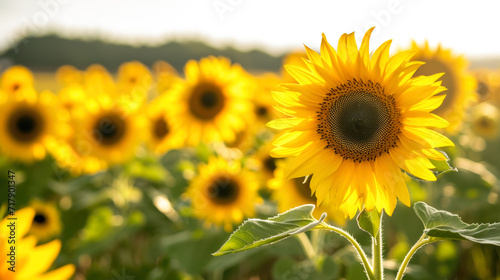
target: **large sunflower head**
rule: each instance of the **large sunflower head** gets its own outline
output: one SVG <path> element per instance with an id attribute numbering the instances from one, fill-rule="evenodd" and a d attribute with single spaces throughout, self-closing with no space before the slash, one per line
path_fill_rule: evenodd
<path id="1" fill-rule="evenodd" d="M 316 195 L 312 193 L 310 185 L 312 176 L 287 179 L 285 175 L 285 169 L 286 161 L 277 162 L 277 167 L 273 170 L 274 177 L 268 181 L 268 188 L 272 190 L 271 199 L 277 202 L 279 212 L 281 213 L 304 204 L 313 204 L 317 206 L 313 212 L 313 216 L 318 219 L 319 219 L 322 213 L 327 213 L 327 218 L 334 221 L 338 224 L 345 224 L 345 220 L 343 212 L 340 211 L 334 207 L 328 207 L 324 204 L 322 205 L 318 205 Z"/>
<path id="2" fill-rule="evenodd" d="M 0 254 L 0 279 L 5 280 L 28 280 L 37 279 L 66 280 L 70 279 L 74 273 L 75 269 L 74 265 L 70 264 L 64 266 L 47 272 L 56 259 L 61 249 L 61 244 L 60 240 L 56 240 L 37 246 L 37 238 L 32 235 L 27 235 L 33 225 L 31 222 L 36 218 L 36 213 L 34 209 L 27 207 L 16 211 L 15 217 L 18 222 L 15 243 L 18 254 L 16 254 L 16 263 L 15 272 L 10 271 L 9 256 L 4 252 L 9 252 L 12 245 L 8 241 L 11 234 L 9 225 L 13 220 L 6 218 L 0 221 L 0 250 L 3 254 Z"/>
<path id="3" fill-rule="evenodd" d="M 414 74 L 415 77 L 422 75 L 427 76 L 438 73 L 442 73 L 440 80 L 443 86 L 447 89 L 444 100 L 441 106 L 434 110 L 433 113 L 449 121 L 450 125 L 447 129 L 447 133 L 457 133 L 464 119 L 465 110 L 469 107 L 476 98 L 475 92 L 476 88 L 476 81 L 473 76 L 467 73 L 467 60 L 462 56 L 454 55 L 450 49 L 446 49 L 439 46 L 434 50 L 430 48 L 427 41 L 422 47 L 413 42 L 411 50 L 416 52 L 412 59 L 414 61 L 422 61 L 426 63 L 419 67 Z"/>
<path id="4" fill-rule="evenodd" d="M 169 100 L 169 106 L 168 113 L 174 127 L 179 131 L 184 131 L 186 136 L 185 142 L 189 145 L 196 145 L 200 142 L 225 141 L 230 142 L 234 140 L 237 133 L 243 130 L 252 119 L 252 106 L 250 99 L 253 93 L 253 85 L 247 73 L 237 64 L 232 65 L 227 58 L 206 57 L 197 62 L 192 60 L 185 65 L 185 72 L 186 80 L 176 84 L 172 90 L 167 93 Z"/>
<path id="5" fill-rule="evenodd" d="M 64 139 L 70 135 L 70 128 L 67 123 L 68 119 L 67 111 L 61 106 L 55 95 L 46 91 L 39 93 L 35 92 L 33 88 L 28 88 L 19 91 L 14 95 L 0 93 L 0 152 L 9 158 L 27 162 L 43 159 L 48 151 L 50 151 L 57 146 L 58 139 Z"/>
<path id="6" fill-rule="evenodd" d="M 35 210 L 35 215 L 33 219 L 29 234 L 36 236 L 40 241 L 45 241 L 51 238 L 55 237 L 60 234 L 61 230 L 61 224 L 59 212 L 55 204 L 51 203 L 46 203 L 39 200 L 35 200 L 30 203 L 30 207 Z"/>
<path id="7" fill-rule="evenodd" d="M 13 94 L 27 88 L 32 88 L 34 85 L 34 77 L 31 71 L 27 68 L 23 66 L 17 65 L 18 66 L 13 66 L 7 69 L 0 77 L 0 89 L 8 94 Z"/>
<path id="8" fill-rule="evenodd" d="M 282 131 L 281 136 L 274 141 L 275 148 L 270 152 L 273 157 L 296 157 L 286 167 L 287 178 L 297 178 L 313 174 L 309 185 L 320 203 L 333 204 L 351 217 L 364 206 L 367 210 L 377 209 L 392 214 L 398 198 L 407 205 L 411 203 L 401 170 L 425 180 L 437 179 L 429 169 L 435 168 L 428 158 L 445 161 L 445 156 L 433 148 L 454 145 L 450 140 L 426 127 L 446 127 L 448 122 L 432 113 L 442 102 L 445 96 L 439 94 L 445 90 L 437 80 L 441 75 L 412 77 L 422 63 L 409 61 L 413 53 L 408 51 L 389 58 L 390 41 L 383 44 L 370 55 L 369 44 L 371 29 L 365 34 L 359 50 L 353 33 L 342 35 L 336 51 L 327 41 L 324 35 L 319 54 L 306 47 L 307 54 L 306 67 L 294 66 L 285 66 L 288 72 L 296 79 L 297 83 L 283 84 L 284 91 L 272 93 L 278 104 L 278 109 L 290 117 L 271 121 L 268 126 Z"/>
<path id="9" fill-rule="evenodd" d="M 255 204 L 263 202 L 258 193 L 258 184 L 253 173 L 241 167 L 240 163 L 236 161 L 229 163 L 225 159 L 213 157 L 209 160 L 208 164 L 200 164 L 198 176 L 192 180 L 186 192 L 186 196 L 191 200 L 193 211 L 195 216 L 205 221 L 205 226 L 216 225 L 224 226 L 225 231 L 230 231 L 235 223 L 239 223 L 246 217 L 253 217 L 255 214 Z"/>

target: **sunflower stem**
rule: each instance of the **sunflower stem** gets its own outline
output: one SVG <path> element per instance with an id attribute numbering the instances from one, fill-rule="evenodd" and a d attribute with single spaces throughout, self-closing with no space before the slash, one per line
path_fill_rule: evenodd
<path id="1" fill-rule="evenodd" d="M 320 230 L 313 230 L 311 234 L 311 242 L 316 256 L 318 256 L 321 254 L 321 250 L 323 242 L 324 231 Z"/>
<path id="2" fill-rule="evenodd" d="M 339 228 L 323 223 L 323 227 L 324 226 L 330 230 L 339 234 L 345 238 L 352 244 L 360 259 L 369 280 L 376 280 L 373 270 L 364 251 L 362 249 L 360 245 L 355 239 L 353 239 L 355 238 L 345 231 Z"/>
<path id="3" fill-rule="evenodd" d="M 375 237 L 372 237 L 372 251 L 373 265 L 374 275 L 376 280 L 383 280 L 384 276 L 383 271 L 383 264 L 382 249 L 383 245 L 382 230 L 382 216 L 381 214 L 380 221 L 380 225 L 379 230 Z"/>
<path id="4" fill-rule="evenodd" d="M 314 262 L 316 258 L 316 254 L 311 242 L 306 234 L 307 233 L 302 232 L 302 233 L 296 235 L 299 240 L 302 247 L 309 260 L 310 260 L 313 262 Z"/>
<path id="5" fill-rule="evenodd" d="M 408 265 L 410 260 L 417 250 L 424 246 L 425 245 L 433 242 L 436 240 L 431 240 L 431 239 L 425 236 L 425 234 L 420 237 L 420 238 L 413 246 L 407 254 L 404 259 L 400 267 L 396 276 L 396 280 L 402 280 L 405 271 Z"/>

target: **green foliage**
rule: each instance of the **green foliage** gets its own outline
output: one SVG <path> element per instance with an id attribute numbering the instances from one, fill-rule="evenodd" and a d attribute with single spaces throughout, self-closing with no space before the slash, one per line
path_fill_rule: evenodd
<path id="1" fill-rule="evenodd" d="M 359 228 L 365 231 L 371 235 L 372 237 L 376 237 L 379 232 L 381 222 L 381 218 L 382 214 L 380 213 L 375 209 L 371 211 L 366 211 L 366 209 L 363 209 L 357 217 L 357 221 Z"/>
<path id="2" fill-rule="evenodd" d="M 316 220 L 312 215 L 315 206 L 308 204 L 294 208 L 276 216 L 266 220 L 256 219 L 250 219 L 246 221 L 231 235 L 229 239 L 213 256 L 218 256 L 238 252 L 265 245 L 271 244 L 297 234 L 313 229 L 326 228 L 321 224 L 326 217 L 326 214 L 323 214 L 320 220 Z"/>
<path id="3" fill-rule="evenodd" d="M 446 211 L 436 209 L 423 202 L 417 202 L 414 206 L 414 210 L 423 223 L 425 228 L 424 232 L 427 236 L 437 238 L 448 239 L 469 240 L 477 243 L 486 244 L 490 244 L 500 246 L 500 223 L 487 224 L 468 224 L 462 221 L 458 215 L 452 214 Z"/>

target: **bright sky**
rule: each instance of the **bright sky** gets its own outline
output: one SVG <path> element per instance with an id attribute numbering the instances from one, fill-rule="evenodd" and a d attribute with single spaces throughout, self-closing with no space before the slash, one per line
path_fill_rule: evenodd
<path id="1" fill-rule="evenodd" d="M 500 15 L 500 1 L 417 0 L 349 1 L 318 0 L 302 1 L 280 0 L 142 0 L 0 0 L 0 51 L 4 49 L 28 30 L 34 30 L 40 33 L 57 31 L 72 37 L 96 37 L 143 44 L 152 44 L 180 38 L 192 39 L 197 38 L 217 46 L 231 45 L 243 49 L 259 48 L 275 54 L 294 49 L 302 49 L 303 43 L 318 51 L 322 32 L 334 46 L 341 34 L 355 31 L 360 42 L 364 32 L 371 26 L 378 26 L 370 44 L 376 46 L 389 39 L 393 39 L 393 49 L 408 47 L 412 39 L 421 44 L 427 38 L 433 47 L 440 42 L 444 47 L 453 48 L 456 53 L 463 53 L 470 57 L 500 56 Z"/>

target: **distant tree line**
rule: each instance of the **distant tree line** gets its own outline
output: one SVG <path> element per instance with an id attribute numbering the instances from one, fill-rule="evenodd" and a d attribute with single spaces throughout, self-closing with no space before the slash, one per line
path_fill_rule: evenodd
<path id="1" fill-rule="evenodd" d="M 53 71 L 62 65 L 69 64 L 79 69 L 84 69 L 93 63 L 99 63 L 111 71 L 115 71 L 123 62 L 136 60 L 150 66 L 156 61 L 163 60 L 168 62 L 179 71 L 182 71 L 184 64 L 191 59 L 198 59 L 209 55 L 224 56 L 241 65 L 250 71 L 256 72 L 269 71 L 279 71 L 282 63 L 282 57 L 273 56 L 259 50 L 253 50 L 244 52 L 231 47 L 223 49 L 218 49 L 199 41 L 188 41 L 182 42 L 172 41 L 159 46 L 146 46 L 136 47 L 124 44 L 110 43 L 96 40 L 68 39 L 53 35 L 48 35 L 40 37 L 28 37 L 21 40 L 14 46 L 0 55 L 0 59 L 9 64 L 20 64 L 26 66 L 35 71 Z"/>

